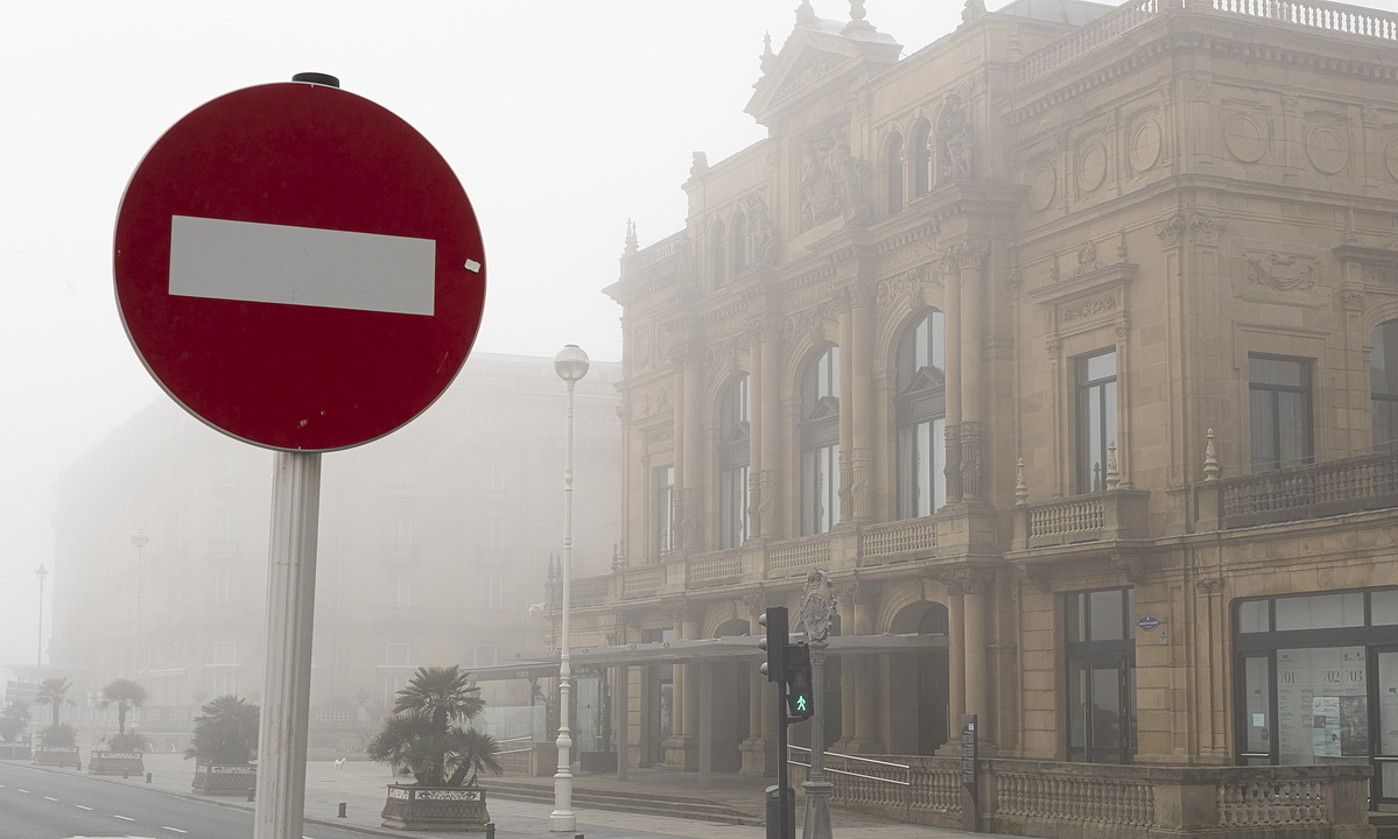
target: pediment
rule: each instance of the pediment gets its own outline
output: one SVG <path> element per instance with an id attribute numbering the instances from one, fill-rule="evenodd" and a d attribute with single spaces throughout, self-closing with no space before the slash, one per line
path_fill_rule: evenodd
<path id="1" fill-rule="evenodd" d="M 896 63 L 902 47 L 889 36 L 873 31 L 843 32 L 839 23 L 817 19 L 809 25 L 799 25 L 791 34 L 771 65 L 754 86 L 755 92 L 745 110 L 764 124 L 777 112 L 803 99 L 805 94 L 822 92 L 835 80 L 857 75 L 871 75 Z"/>

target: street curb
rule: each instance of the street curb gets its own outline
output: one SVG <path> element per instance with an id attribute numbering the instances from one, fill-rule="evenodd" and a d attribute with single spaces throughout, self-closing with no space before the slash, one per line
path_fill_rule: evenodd
<path id="1" fill-rule="evenodd" d="M 4 762 L 32 770 L 57 774 L 73 774 L 99 781 L 130 786 L 191 802 L 218 806 L 248 812 L 255 812 L 255 809 L 244 804 L 219 800 L 214 797 L 203 797 L 160 788 L 152 785 L 148 788 L 145 784 L 134 785 L 129 783 L 123 784 L 124 779 L 108 776 L 100 776 L 74 770 L 67 770 L 57 767 L 47 767 L 28 764 L 22 761 L 8 761 Z M 404 832 L 392 832 L 358 825 L 303 816 L 303 822 L 372 836 L 393 837 L 397 839 L 410 838 L 419 834 Z"/>

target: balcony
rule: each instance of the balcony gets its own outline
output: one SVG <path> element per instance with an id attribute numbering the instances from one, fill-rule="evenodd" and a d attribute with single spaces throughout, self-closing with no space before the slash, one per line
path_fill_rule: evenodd
<path id="1" fill-rule="evenodd" d="M 1216 481 L 1219 526 L 1224 530 L 1336 516 L 1359 512 L 1398 507 L 1398 453 L 1382 453 L 1331 461 L 1313 465 Z M 1201 494 L 1201 514 L 1212 499 Z"/>
<path id="2" fill-rule="evenodd" d="M 1015 546 L 1017 550 L 1089 543 L 1140 540 L 1149 538 L 1149 491 L 1111 489 L 1106 491 L 1074 496 L 1021 507 L 1016 518 Z"/>

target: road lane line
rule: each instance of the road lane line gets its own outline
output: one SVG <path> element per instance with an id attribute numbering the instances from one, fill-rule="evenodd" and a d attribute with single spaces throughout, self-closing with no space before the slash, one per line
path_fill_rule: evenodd
<path id="1" fill-rule="evenodd" d="M 114 818 L 130 822 L 134 822 L 135 819 L 121 815 L 115 815 L 114 813 Z"/>
<path id="2" fill-rule="evenodd" d="M 19 792 L 26 794 L 30 794 L 30 790 L 21 788 L 19 788 Z"/>
<path id="3" fill-rule="evenodd" d="M 54 802 L 58 802 L 60 800 L 59 799 L 49 796 L 43 796 L 44 799 L 50 801 Z"/>
<path id="4" fill-rule="evenodd" d="M 181 829 L 168 826 L 162 826 L 161 829 L 164 830 L 169 831 L 180 834 L 186 834 L 188 831 Z"/>
<path id="5" fill-rule="evenodd" d="M 79 804 L 75 804 L 74 806 L 80 809 L 87 811 L 93 811 L 94 808 Z"/>

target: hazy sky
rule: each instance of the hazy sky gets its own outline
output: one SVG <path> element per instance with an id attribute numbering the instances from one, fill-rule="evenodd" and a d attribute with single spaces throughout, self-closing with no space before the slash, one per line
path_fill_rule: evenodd
<path id="1" fill-rule="evenodd" d="M 620 358 L 619 309 L 599 291 L 615 278 L 627 218 L 636 218 L 643 246 L 682 227 L 686 209 L 682 190 L 693 150 L 705 150 L 713 162 L 760 139 L 765 131 L 741 111 L 757 78 L 763 31 L 770 30 L 778 49 L 790 30 L 797 0 L 466 0 L 462 2 L 206 3 L 127 1 L 12 4 L 0 29 L 0 79 L 5 115 L 0 122 L 0 269 L 8 295 L 0 311 L 0 358 L 4 358 L 0 421 L 0 663 L 33 660 L 38 565 L 52 563 L 52 485 L 59 471 L 141 406 L 163 396 L 132 352 L 118 320 L 111 285 L 111 235 L 118 203 L 132 170 L 155 139 L 188 111 L 224 92 L 313 70 L 337 74 L 345 88 L 385 105 L 413 124 L 444 154 L 470 194 L 483 229 L 489 265 L 488 305 L 477 349 L 550 356 L 562 343 L 578 342 L 600 360 Z M 954 27 L 960 2 L 868 0 L 869 19 L 913 50 Z M 846 18 L 846 1 L 817 0 L 819 15 Z"/>

